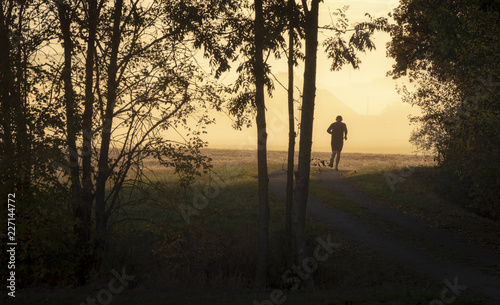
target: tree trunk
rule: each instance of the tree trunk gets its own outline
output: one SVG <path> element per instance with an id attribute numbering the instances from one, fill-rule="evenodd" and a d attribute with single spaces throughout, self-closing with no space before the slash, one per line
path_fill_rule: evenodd
<path id="1" fill-rule="evenodd" d="M 25 89 L 27 85 L 25 77 L 26 73 L 26 58 L 24 54 L 24 46 L 21 38 L 25 14 L 25 2 L 3 1 L 0 5 L 0 44 L 3 46 L 0 51 L 0 107 L 1 111 L 0 122 L 3 128 L 0 150 L 2 157 L 0 168 L 2 178 L 2 184 L 8 192 L 17 192 L 16 196 L 20 202 L 30 202 L 31 169 L 30 162 L 30 149 L 31 145 L 28 133 L 27 107 Z"/>
<path id="2" fill-rule="evenodd" d="M 9 9 L 12 4 L 5 3 L 1 0 L 0 5 L 0 43 L 2 46 L 0 49 L 0 97 L 1 113 L 0 118 L 3 130 L 2 137 L 2 142 L 0 142 L 0 151 L 2 155 L 0 170 L 0 174 L 5 179 L 2 179 L 7 192 L 12 192 L 15 183 L 12 178 L 15 170 L 12 165 L 14 158 L 9 158 L 14 150 L 14 140 L 12 127 L 13 107 L 13 97 L 14 85 L 13 74 L 11 70 L 11 64 L 10 53 L 12 48 L 9 37 L 10 33 L 9 25 L 12 19 Z"/>
<path id="3" fill-rule="evenodd" d="M 14 142 L 16 146 L 16 152 L 11 152 L 14 159 L 11 165 L 14 172 L 13 178 L 14 187 L 13 192 L 16 192 L 16 199 L 22 204 L 20 209 L 27 208 L 33 201 L 34 188 L 32 186 L 32 170 L 34 167 L 32 155 L 32 147 L 33 139 L 30 126 L 34 125 L 30 117 L 30 112 L 28 98 L 30 84 L 27 77 L 28 69 L 28 49 L 33 42 L 23 38 L 25 24 L 31 21 L 25 19 L 27 15 L 25 10 L 28 5 L 23 1 L 14 1 L 18 7 L 17 18 L 17 28 L 16 35 L 13 40 L 11 52 L 13 59 L 12 65 L 15 72 L 15 79 L 12 80 L 15 84 L 11 93 L 12 109 L 14 114 L 13 119 L 13 125 L 16 131 Z M 26 263 L 32 262 L 34 256 L 30 255 L 26 258 Z"/>
<path id="4" fill-rule="evenodd" d="M 294 49 L 294 41 L 293 37 L 294 31 L 294 10 L 295 0 L 288 0 L 289 18 L 289 44 L 288 67 L 288 108 L 289 130 L 288 156 L 287 165 L 286 205 L 285 208 L 285 233 L 288 247 L 291 249 L 292 241 L 292 218 L 293 196 L 293 181 L 294 161 L 295 139 L 296 135 L 294 126 Z"/>
<path id="5" fill-rule="evenodd" d="M 64 60 L 64 64 L 61 76 L 64 83 L 64 100 L 66 111 L 66 119 L 67 143 L 69 155 L 69 166 L 71 186 L 70 187 L 70 199 L 76 221 L 75 223 L 74 230 L 78 240 L 82 239 L 84 234 L 82 230 L 83 219 L 81 215 L 81 193 L 80 172 L 77 148 L 76 143 L 79 123 L 78 125 L 76 114 L 76 106 L 72 82 L 72 59 L 73 45 L 71 37 L 71 21 L 69 15 L 70 6 L 64 3 L 56 1 L 63 40 Z"/>
<path id="6" fill-rule="evenodd" d="M 302 106 L 299 151 L 298 170 L 296 176 L 296 185 L 294 197 L 293 219 L 296 253 L 296 265 L 301 266 L 306 261 L 307 255 L 305 227 L 305 220 L 308 196 L 311 155 L 312 139 L 316 85 L 316 71 L 318 35 L 318 18 L 319 4 L 320 0 L 312 0 L 310 11 L 306 11 L 306 22 L 305 26 L 306 44 L 305 63 Z M 303 283 L 304 288 L 311 288 L 313 284 L 311 275 Z"/>
<path id="7" fill-rule="evenodd" d="M 79 262 L 76 274 L 80 284 L 85 284 L 88 272 L 88 266 L 92 264 L 90 247 L 91 231 L 91 218 L 93 197 L 92 168 L 91 159 L 92 161 L 92 149 L 91 145 L 93 136 L 92 131 L 93 106 L 94 102 L 93 90 L 94 72 L 93 73 L 94 64 L 95 44 L 98 18 L 97 5 L 97 0 L 88 0 L 88 29 L 87 54 L 85 64 L 85 95 L 84 110 L 82 118 L 83 139 L 82 160 L 82 198 L 81 207 L 78 212 L 78 218 L 82 219 L 80 230 L 79 248 L 81 249 L 81 261 Z"/>
<path id="8" fill-rule="evenodd" d="M 258 185 L 259 199 L 258 240 L 258 251 L 256 281 L 256 287 L 259 288 L 265 286 L 265 280 L 267 272 L 267 262 L 269 242 L 268 240 L 269 222 L 268 188 L 267 155 L 267 138 L 264 95 L 264 66 L 263 58 L 264 26 L 262 0 L 255 0 L 255 64 L 254 68 L 256 87 L 256 94 L 255 98 L 257 110 L 257 115 L 256 119 L 258 135 Z"/>
<path id="9" fill-rule="evenodd" d="M 122 15 L 123 0 L 117 0 L 115 4 L 115 8 L 113 20 L 113 30 L 111 40 L 111 51 L 108 69 L 108 86 L 105 114 L 103 121 L 101 141 L 101 147 L 98 165 L 98 172 L 96 188 L 96 253 L 99 264 L 102 258 L 102 252 L 104 251 L 106 243 L 106 224 L 107 220 L 106 209 L 105 189 L 107 180 L 109 175 L 109 155 L 111 135 L 114 108 L 116 100 L 117 88 L 117 61 L 121 35 L 120 28 L 121 15 Z"/>

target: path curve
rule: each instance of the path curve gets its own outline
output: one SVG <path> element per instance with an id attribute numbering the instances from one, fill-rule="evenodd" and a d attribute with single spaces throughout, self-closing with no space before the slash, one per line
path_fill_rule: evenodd
<path id="1" fill-rule="evenodd" d="M 456 277 L 459 285 L 465 285 L 471 290 L 495 300 L 500 301 L 500 277 L 496 271 L 500 266 L 500 257 L 492 252 L 474 245 L 447 232 L 431 227 L 424 223 L 395 209 L 386 206 L 371 196 L 342 178 L 345 173 L 327 170 L 319 173 L 316 176 L 321 184 L 359 204 L 367 207 L 381 218 L 392 221 L 421 236 L 432 240 L 453 253 L 466 257 L 475 262 L 473 266 L 467 266 L 419 248 L 405 240 L 391 236 L 371 226 L 360 221 L 349 214 L 339 210 L 309 195 L 307 213 L 355 239 L 362 244 L 366 245 L 382 255 L 398 261 L 418 271 L 423 272 L 440 281 L 448 280 L 453 284 Z M 269 188 L 283 201 L 286 193 L 286 171 L 275 171 L 270 174 Z"/>

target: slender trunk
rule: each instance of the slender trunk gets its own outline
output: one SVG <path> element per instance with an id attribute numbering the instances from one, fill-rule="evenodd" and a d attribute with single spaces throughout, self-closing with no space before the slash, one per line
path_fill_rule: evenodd
<path id="1" fill-rule="evenodd" d="M 69 5 L 56 1 L 57 4 L 61 31 L 63 37 L 64 65 L 61 75 L 64 85 L 64 99 L 66 111 L 66 121 L 67 143 L 69 155 L 69 166 L 71 186 L 70 187 L 71 204 L 74 211 L 76 222 L 74 230 L 79 239 L 81 235 L 81 223 L 83 220 L 80 215 L 81 205 L 81 186 L 79 174 L 80 172 L 77 148 L 76 143 L 79 123 L 77 122 L 75 97 L 71 78 L 72 74 L 72 60 L 73 44 L 71 38 L 71 30 L 70 32 L 71 21 L 69 15 Z"/>
<path id="2" fill-rule="evenodd" d="M 294 161 L 295 139 L 296 135 L 294 126 L 294 96 L 293 92 L 294 88 L 294 41 L 293 37 L 294 31 L 294 10 L 295 0 L 288 0 L 289 18 L 289 44 L 288 67 L 288 108 L 289 130 L 288 156 L 287 165 L 286 205 L 285 210 L 285 233 L 289 249 L 291 249 L 292 241 L 292 218 L 293 196 L 293 181 Z"/>
<path id="3" fill-rule="evenodd" d="M 108 69 L 108 86 L 106 106 L 103 123 L 100 154 L 98 164 L 98 172 L 96 188 L 96 252 L 99 264 L 106 244 L 106 221 L 107 223 L 105 192 L 106 183 L 109 176 L 109 154 L 114 107 L 115 106 L 117 89 L 117 64 L 120 41 L 120 23 L 122 12 L 123 0 L 116 0 L 113 21 L 113 30 L 111 40 L 111 51 Z"/>
<path id="4" fill-rule="evenodd" d="M 31 193 L 30 189 L 31 181 L 31 144 L 28 132 L 27 103 L 26 90 L 27 83 L 26 82 L 27 58 L 25 54 L 25 48 L 20 38 L 18 38 L 16 66 L 17 73 L 15 91 L 14 95 L 15 99 L 14 108 L 16 118 L 15 121 L 16 129 L 17 159 L 19 160 L 18 169 L 20 175 L 17 188 L 21 194 L 21 200 L 24 202 L 31 202 Z M 22 28 L 23 30 L 25 2 L 20 2 L 19 6 L 18 27 L 18 35 L 22 35 Z"/>
<path id="5" fill-rule="evenodd" d="M 20 202 L 30 202 L 31 167 L 30 162 L 30 140 L 28 134 L 25 97 L 23 89 L 26 85 L 25 78 L 26 64 L 21 36 L 23 30 L 25 2 L 3 1 L 0 5 L 0 43 L 2 47 L 0 51 L 0 106 L 1 112 L 0 121 L 3 128 L 2 139 L 0 150 L 2 157 L 0 168 L 0 175 L 4 177 L 3 186 L 9 192 L 17 192 L 17 196 Z"/>
<path id="6" fill-rule="evenodd" d="M 12 178 L 14 168 L 9 157 L 14 149 L 12 125 L 12 104 L 13 104 L 11 92 L 13 92 L 13 75 L 11 69 L 11 63 L 10 54 L 12 46 L 11 46 L 9 38 L 9 27 L 10 19 L 7 4 L 4 4 L 2 0 L 0 3 L 0 43 L 2 46 L 0 49 L 0 105 L 1 113 L 0 118 L 3 130 L 2 136 L 2 140 L 0 143 L 0 151 L 2 155 L 0 170 L 0 175 L 6 178 L 1 182 L 5 184 L 6 191 L 11 192 L 14 186 L 14 182 Z"/>
<path id="7" fill-rule="evenodd" d="M 318 35 L 318 22 L 319 0 L 314 0 L 311 4 L 311 10 L 307 12 L 305 30 L 306 39 L 305 68 L 304 73 L 303 96 L 301 119 L 301 125 L 299 151 L 298 170 L 296 176 L 296 185 L 294 197 L 293 221 L 296 251 L 296 265 L 301 266 L 306 261 L 307 255 L 305 227 L 305 220 L 308 196 L 311 155 L 315 97 L 316 87 L 316 71 Z M 306 288 L 311 288 L 313 284 L 311 275 L 304 280 L 303 285 Z"/>
<path id="8" fill-rule="evenodd" d="M 90 223 L 92 203 L 92 166 L 91 162 L 92 158 L 92 125 L 94 98 L 93 92 L 94 70 L 94 65 L 95 43 L 98 17 L 97 16 L 97 0 L 88 0 L 89 10 L 89 36 L 87 44 L 87 55 L 85 65 L 85 95 L 84 110 L 82 119 L 83 137 L 82 164 L 82 196 L 84 203 L 84 214 L 85 224 L 89 224 L 89 234 L 90 232 Z"/>
<path id="9" fill-rule="evenodd" d="M 264 91 L 264 64 L 263 60 L 264 22 L 263 15 L 262 0 L 255 0 L 255 7 L 255 64 L 254 68 L 256 87 L 256 94 L 255 98 L 257 110 L 257 115 L 256 119 L 258 135 L 258 183 L 259 201 L 258 248 L 257 268 L 256 277 L 256 287 L 259 288 L 265 286 L 265 280 L 267 272 L 267 262 L 269 242 L 268 238 L 269 224 L 268 186 L 267 157 L 267 136 L 265 110 Z"/>
<path id="10" fill-rule="evenodd" d="M 92 265 L 91 258 L 90 244 L 91 234 L 91 219 L 93 195 L 92 170 L 92 149 L 91 145 L 92 141 L 92 129 L 93 107 L 94 102 L 93 89 L 94 74 L 93 73 L 94 64 L 95 44 L 97 25 L 97 0 L 89 0 L 88 5 L 89 9 L 88 14 L 88 30 L 89 34 L 87 44 L 87 54 L 85 64 L 85 95 L 84 110 L 82 118 L 83 139 L 82 160 L 82 205 L 78 212 L 78 217 L 82 219 L 80 231 L 81 233 L 79 242 L 82 256 L 77 271 L 77 276 L 81 284 L 85 284 L 88 271 L 88 266 Z"/>
<path id="11" fill-rule="evenodd" d="M 31 183 L 32 174 L 31 157 L 31 140 L 28 129 L 28 118 L 27 87 L 28 85 L 26 80 L 27 63 L 26 46 L 22 39 L 26 4 L 24 1 L 16 1 L 16 6 L 17 24 L 12 26 L 12 30 L 14 34 L 12 42 L 11 56 L 12 72 L 11 76 L 14 76 L 10 83 L 12 84 L 10 96 L 12 116 L 12 128 L 16 131 L 12 141 L 16 148 L 8 153 L 14 158 L 10 164 L 12 171 L 12 179 L 14 186 L 12 191 L 16 191 L 16 197 L 19 202 L 27 204 L 33 201 Z"/>

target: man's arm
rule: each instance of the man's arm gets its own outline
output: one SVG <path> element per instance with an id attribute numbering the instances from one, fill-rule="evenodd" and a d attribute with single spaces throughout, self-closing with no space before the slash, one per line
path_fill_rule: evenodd
<path id="1" fill-rule="evenodd" d="M 333 124 L 331 124 L 327 130 L 327 133 L 332 134 L 333 130 Z"/>
<path id="2" fill-rule="evenodd" d="M 345 126 L 344 124 L 345 128 L 345 140 L 347 140 L 347 136 L 348 132 L 346 124 Z"/>

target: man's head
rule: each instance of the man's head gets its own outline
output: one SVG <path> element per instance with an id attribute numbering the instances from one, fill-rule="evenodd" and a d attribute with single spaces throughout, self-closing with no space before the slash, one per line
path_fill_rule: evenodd
<path id="1" fill-rule="evenodd" d="M 341 122 L 343 120 L 342 116 L 338 115 L 336 118 L 336 120 L 337 122 Z"/>

